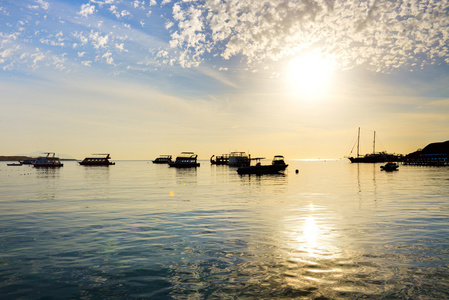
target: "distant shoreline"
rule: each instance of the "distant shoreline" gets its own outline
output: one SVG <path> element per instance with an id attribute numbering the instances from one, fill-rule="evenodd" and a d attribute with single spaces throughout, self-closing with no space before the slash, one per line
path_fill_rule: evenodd
<path id="1" fill-rule="evenodd" d="M 22 161 L 22 160 L 31 158 L 33 157 L 23 156 L 0 156 L 0 161 Z M 77 161 L 77 159 L 59 159 L 62 161 Z"/>

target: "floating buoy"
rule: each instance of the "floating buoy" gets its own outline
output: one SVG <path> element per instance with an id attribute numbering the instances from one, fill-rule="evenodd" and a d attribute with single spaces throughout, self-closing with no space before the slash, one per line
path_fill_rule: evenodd
<path id="1" fill-rule="evenodd" d="M 296 168 L 295 173 L 298 174 L 299 172 L 298 168 L 297 170 Z"/>

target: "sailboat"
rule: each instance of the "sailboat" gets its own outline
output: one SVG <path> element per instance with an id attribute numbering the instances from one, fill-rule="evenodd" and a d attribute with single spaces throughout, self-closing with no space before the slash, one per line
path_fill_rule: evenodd
<path id="1" fill-rule="evenodd" d="M 376 135 L 376 131 L 374 131 L 373 147 L 373 151 L 371 154 L 367 154 L 363 156 L 361 156 L 359 152 L 360 148 L 360 127 L 358 128 L 357 151 L 357 157 L 348 157 L 348 158 L 351 162 L 352 163 L 369 163 L 386 162 L 401 161 L 403 156 L 401 155 L 389 154 L 385 152 L 380 152 L 376 153 L 375 150 Z"/>

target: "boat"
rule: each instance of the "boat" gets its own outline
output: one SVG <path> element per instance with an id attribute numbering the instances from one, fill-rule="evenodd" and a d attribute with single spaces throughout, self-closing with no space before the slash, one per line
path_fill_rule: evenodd
<path id="1" fill-rule="evenodd" d="M 241 167 L 242 166 L 250 166 L 251 159 L 249 155 L 248 157 L 245 152 L 231 152 L 229 156 L 228 163 L 229 166 Z"/>
<path id="2" fill-rule="evenodd" d="M 86 157 L 83 161 L 79 162 L 80 165 L 87 166 L 104 166 L 115 165 L 115 162 L 109 162 L 110 157 L 111 159 L 110 154 L 91 154 L 94 156 L 90 157 Z"/>
<path id="3" fill-rule="evenodd" d="M 388 163 L 380 167 L 382 169 L 380 170 L 387 171 L 394 171 L 398 170 L 399 166 L 397 163 L 389 162 Z"/>
<path id="4" fill-rule="evenodd" d="M 18 162 L 20 163 L 8 163 L 7 166 L 22 166 L 22 163 Z"/>
<path id="5" fill-rule="evenodd" d="M 161 156 L 152 161 L 153 163 L 158 164 L 167 164 L 171 162 L 172 162 L 172 156 L 170 155 L 159 155 Z"/>
<path id="6" fill-rule="evenodd" d="M 197 162 L 197 155 L 192 152 L 183 152 L 177 156 L 174 162 L 173 161 L 168 163 L 170 168 L 171 167 L 182 168 L 199 167 L 200 165 L 201 164 Z"/>
<path id="7" fill-rule="evenodd" d="M 261 165 L 260 160 L 264 158 L 255 158 L 255 160 L 259 161 L 253 166 L 242 166 L 237 169 L 238 174 L 254 174 L 258 175 L 269 174 L 277 174 L 283 172 L 288 166 L 288 164 L 285 164 L 284 157 L 281 155 L 276 155 L 273 159 L 271 165 Z"/>
<path id="8" fill-rule="evenodd" d="M 229 154 L 224 154 L 220 156 L 211 155 L 213 156 L 210 158 L 210 162 L 211 164 L 220 165 L 228 165 L 229 163 Z M 215 160 L 214 158 L 215 156 Z"/>
<path id="9" fill-rule="evenodd" d="M 29 165 L 33 165 L 36 161 L 36 158 L 27 158 L 23 160 L 20 162 L 23 164 Z"/>
<path id="10" fill-rule="evenodd" d="M 360 144 L 360 127 L 358 128 L 357 149 L 357 156 L 355 157 L 348 157 L 348 158 L 351 162 L 352 163 L 375 163 L 382 162 L 397 161 L 401 161 L 403 157 L 402 155 L 391 154 L 384 152 L 380 152 L 376 153 L 375 150 L 376 137 L 376 133 L 374 130 L 373 148 L 373 152 L 369 154 L 367 154 L 363 156 L 359 154 Z"/>
<path id="11" fill-rule="evenodd" d="M 62 167 L 63 165 L 58 157 L 55 157 L 55 153 L 49 152 L 44 154 L 46 154 L 46 156 L 44 157 L 38 157 L 34 163 L 33 166 L 37 168 L 42 167 L 47 168 Z"/>

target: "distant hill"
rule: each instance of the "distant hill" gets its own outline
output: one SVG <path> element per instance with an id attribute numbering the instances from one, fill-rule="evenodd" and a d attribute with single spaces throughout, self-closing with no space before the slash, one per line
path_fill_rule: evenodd
<path id="1" fill-rule="evenodd" d="M 449 155 L 449 141 L 444 141 L 446 142 L 439 142 L 431 143 L 424 147 L 424 148 L 414 152 L 410 153 L 405 157 L 409 159 L 414 159 L 424 154 L 427 155 L 435 154 L 438 155 L 444 154 Z"/>
<path id="2" fill-rule="evenodd" d="M 423 154 L 445 154 L 449 153 L 449 141 L 444 141 L 446 142 L 442 142 L 432 143 L 423 148 L 422 151 Z"/>
<path id="3" fill-rule="evenodd" d="M 32 158 L 33 157 L 25 156 L 0 156 L 0 161 L 21 161 L 28 158 Z M 59 159 L 62 161 L 76 161 L 76 159 L 70 158 L 67 158 L 63 159 Z"/>
<path id="4" fill-rule="evenodd" d="M 0 156 L 0 161 L 21 161 L 30 157 L 25 156 Z"/>

